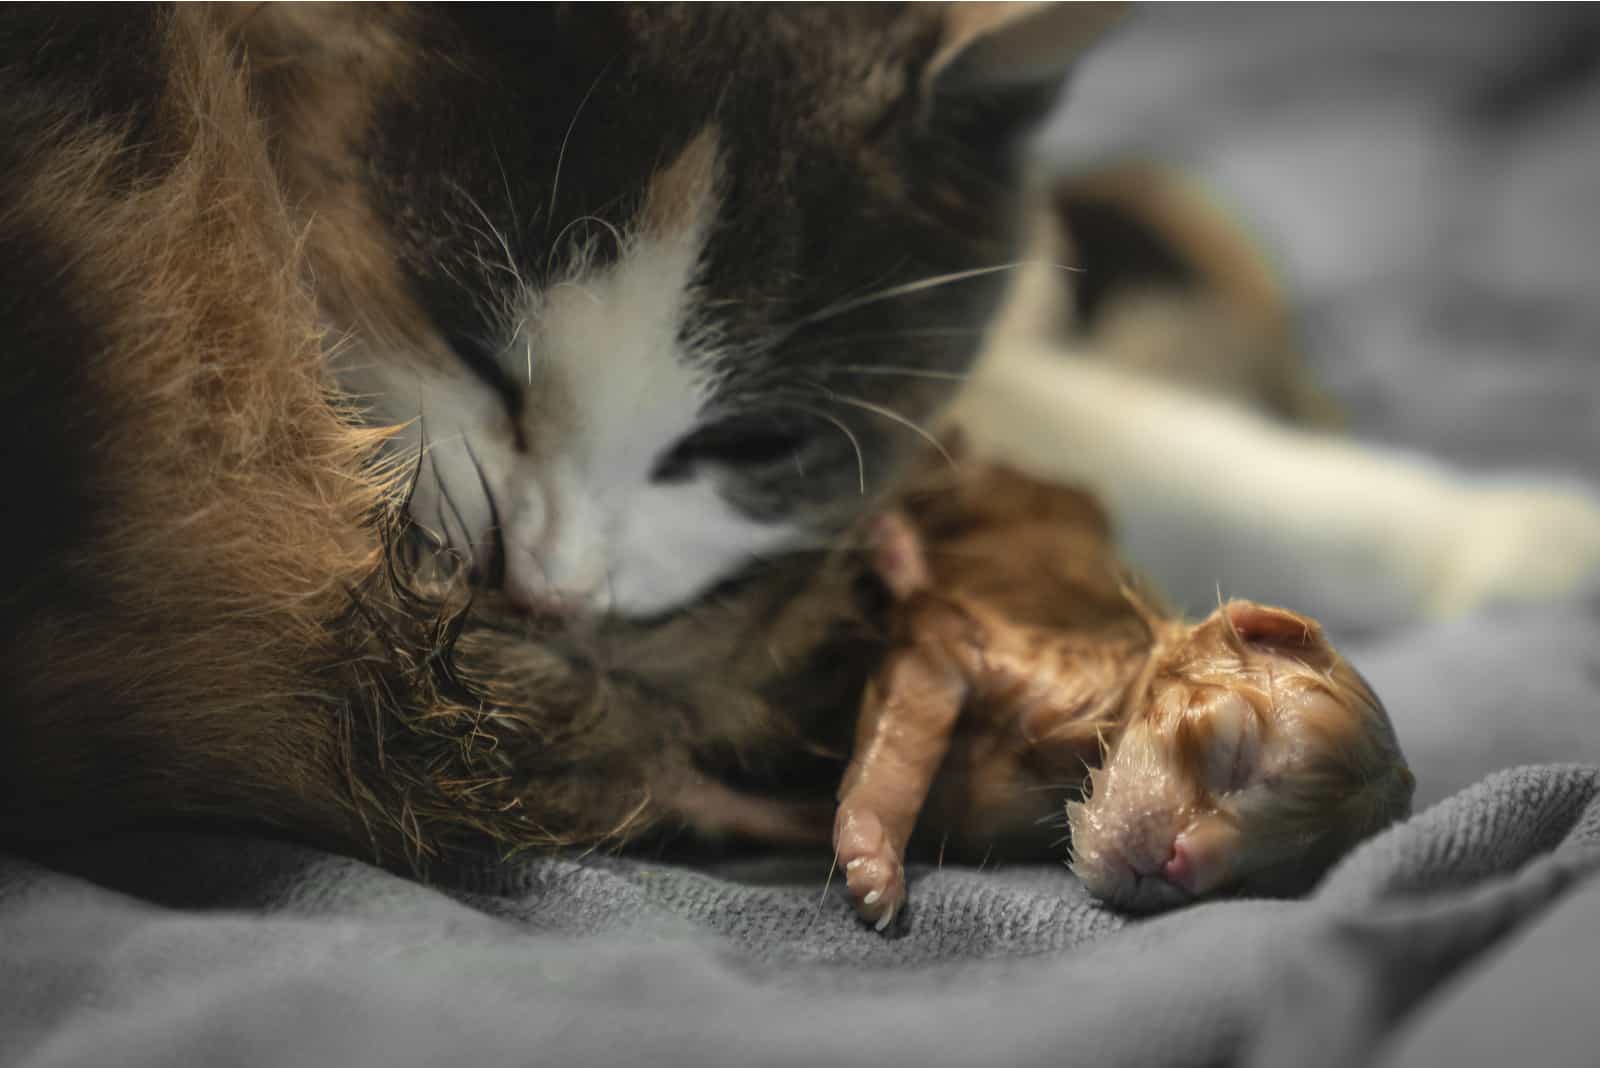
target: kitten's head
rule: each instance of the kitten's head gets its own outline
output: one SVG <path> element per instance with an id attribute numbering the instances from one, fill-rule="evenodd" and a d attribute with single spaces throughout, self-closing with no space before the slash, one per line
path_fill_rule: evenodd
<path id="1" fill-rule="evenodd" d="M 367 100 L 341 120 L 301 103 L 301 126 L 345 124 L 322 159 L 298 164 L 311 210 L 374 224 L 361 240 L 325 228 L 320 239 L 330 320 L 354 334 L 335 367 L 381 422 L 412 422 L 396 444 L 426 452 L 411 505 L 414 518 L 522 604 L 650 615 L 681 604 L 763 554 L 829 536 L 882 487 L 977 353 L 983 329 L 1016 257 L 1016 142 L 1048 109 L 1070 61 L 1108 18 L 1104 5 L 711 5 L 451 9 L 407 17 L 338 60 L 366 85 Z"/>
<path id="2" fill-rule="evenodd" d="M 1316 622 L 1284 609 L 1231 600 L 1199 624 L 1172 624 L 1154 658 L 1147 688 L 1101 767 L 1092 772 L 1085 802 L 1068 804 L 1075 870 L 1096 895 L 1134 911 L 1163 909 L 1222 892 L 1284 895 L 1304 892 L 1350 848 L 1409 814 L 1415 782 L 1384 706 L 1354 667 L 1330 644 Z"/>

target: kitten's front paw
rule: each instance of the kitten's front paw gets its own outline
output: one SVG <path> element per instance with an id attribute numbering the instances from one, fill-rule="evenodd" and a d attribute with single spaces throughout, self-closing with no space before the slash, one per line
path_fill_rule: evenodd
<path id="1" fill-rule="evenodd" d="M 1491 604 L 1545 601 L 1600 590 L 1600 499 L 1584 492 L 1545 486 L 1471 488 L 1448 533 L 1449 547 L 1435 563 L 1435 578 L 1425 607 L 1439 618 L 1460 615 Z"/>
<path id="2" fill-rule="evenodd" d="M 836 856 L 838 865 L 843 870 L 850 895 L 859 916 L 880 931 L 886 930 L 903 907 L 907 897 L 903 864 L 900 856 L 878 816 L 870 810 L 844 804 L 839 810 L 836 821 Z"/>

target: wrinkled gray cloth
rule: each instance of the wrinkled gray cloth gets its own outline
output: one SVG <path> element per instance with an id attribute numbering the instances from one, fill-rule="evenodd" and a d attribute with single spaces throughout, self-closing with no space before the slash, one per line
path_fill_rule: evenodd
<path id="1" fill-rule="evenodd" d="M 1600 602 L 1573 602 L 1386 632 L 1349 651 L 1387 702 L 1419 779 L 1419 815 L 1352 853 L 1307 900 L 1219 902 L 1136 923 L 1096 906 L 1061 865 L 914 870 L 911 925 L 887 940 L 857 924 L 836 889 L 825 896 L 826 858 L 751 859 L 695 868 L 647 859 L 560 859 L 464 874 L 450 889 L 425 888 L 352 861 L 273 841 L 155 834 L 102 842 L 39 860 L 0 857 L 0 1065 L 817 1064 L 1329 1064 L 1593 1063 L 1600 1023 Z M 1313 362 L 1353 406 L 1356 432 L 1486 468 L 1527 468 L 1593 479 L 1600 450 L 1599 199 L 1600 45 L 1582 10 L 1306 8 L 1162 9 L 1143 16 L 1090 62 L 1048 144 L 1066 161 L 1137 150 L 1186 163 L 1237 204 L 1276 250 L 1299 294 Z"/>
<path id="2" fill-rule="evenodd" d="M 1432 1004 L 1394 1050 L 1402 1061 L 1449 1048 L 1460 1030 L 1436 1022 L 1488 1000 L 1501 1047 L 1540 1050 L 1540 1064 L 1587 1057 L 1600 1022 L 1584 1013 L 1507 1014 L 1527 993 L 1517 974 L 1569 1001 L 1575 995 L 1542 966 L 1566 955 L 1570 974 L 1593 976 L 1600 885 L 1600 768 L 1566 765 L 1501 771 L 1355 852 L 1306 901 L 1215 903 L 1134 925 L 1092 903 L 1060 869 L 919 871 L 913 920 L 905 936 L 887 941 L 856 922 L 837 898 L 818 908 L 822 872 L 765 864 L 711 874 L 646 862 L 550 861 L 499 873 L 494 890 L 444 895 L 352 862 L 277 843 L 151 835 L 59 859 L 52 870 L 17 861 L 0 862 L 0 1028 L 7 1054 L 31 1065 L 797 1064 L 1187 1064 L 1334 1065 L 1365 1062 L 1437 987 L 1514 934 L 1520 936 L 1476 982 Z M 1551 912 L 1564 891 L 1588 877 L 1585 891 Z"/>

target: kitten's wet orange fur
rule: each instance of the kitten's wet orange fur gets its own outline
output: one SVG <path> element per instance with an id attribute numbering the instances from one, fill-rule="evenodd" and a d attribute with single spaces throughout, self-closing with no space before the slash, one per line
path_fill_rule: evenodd
<path id="1" fill-rule="evenodd" d="M 852 762 L 841 786 L 833 841 L 857 911 L 883 929 L 907 900 L 902 858 L 916 824 L 923 818 L 971 840 L 1025 831 L 1040 807 L 1029 785 L 1085 783 L 1087 800 L 1070 804 L 1075 869 L 1096 895 L 1128 908 L 1153 910 L 1229 889 L 1288 889 L 1304 883 L 1355 842 L 1406 812 L 1413 784 L 1380 703 L 1310 619 L 1237 600 L 1192 625 L 1158 612 L 1129 588 L 1115 556 L 1106 519 L 1090 497 L 995 466 L 968 464 L 877 520 L 876 568 L 894 596 L 892 649 L 864 696 Z"/>

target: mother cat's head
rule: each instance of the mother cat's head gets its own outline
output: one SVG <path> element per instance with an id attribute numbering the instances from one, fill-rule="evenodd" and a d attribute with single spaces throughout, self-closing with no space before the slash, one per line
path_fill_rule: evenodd
<path id="1" fill-rule="evenodd" d="M 428 447 L 411 502 L 412 516 L 523 605 L 652 615 L 687 601 L 762 554 L 828 537 L 883 484 L 972 359 L 1017 251 L 1015 144 L 1048 108 L 1073 57 L 1108 21 L 1108 5 L 928 5 L 553 6 L 366 13 L 278 8 L 245 31 L 290 186 L 307 212 L 318 293 L 336 337 L 336 375 L 378 422 L 409 422 L 396 447 Z"/>

